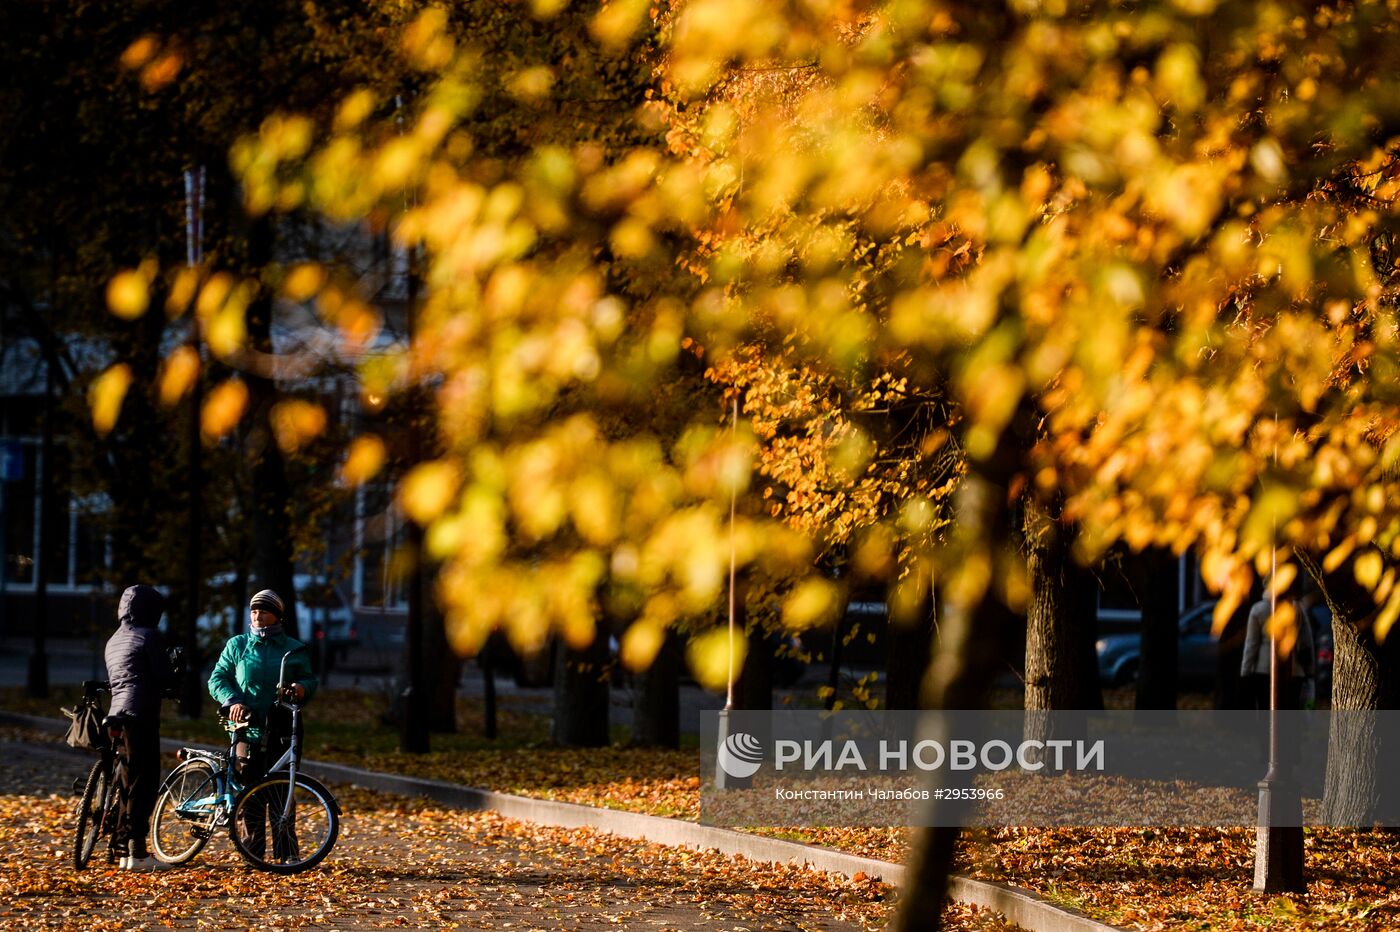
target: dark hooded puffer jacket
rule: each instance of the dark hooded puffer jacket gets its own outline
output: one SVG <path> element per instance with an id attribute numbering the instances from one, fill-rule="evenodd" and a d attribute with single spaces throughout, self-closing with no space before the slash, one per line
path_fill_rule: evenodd
<path id="1" fill-rule="evenodd" d="M 126 589 L 121 597 L 118 610 L 119 628 L 108 641 L 105 650 L 105 659 L 111 690 L 110 715 L 123 715 L 154 720 L 158 718 L 160 702 L 164 692 L 172 683 L 173 673 L 162 636 L 156 626 L 165 607 L 165 598 L 151 586 L 138 585 Z"/>

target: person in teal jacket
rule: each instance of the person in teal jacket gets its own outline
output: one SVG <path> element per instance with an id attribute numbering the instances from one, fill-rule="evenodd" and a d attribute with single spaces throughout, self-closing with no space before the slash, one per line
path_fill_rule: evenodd
<path id="1" fill-rule="evenodd" d="M 303 644 L 284 633 L 282 624 L 285 608 L 282 600 L 273 590 L 261 590 L 250 600 L 250 625 L 248 633 L 234 636 L 227 642 L 210 676 L 209 691 L 227 717 L 235 722 L 248 721 L 247 741 L 239 743 L 235 753 L 243 760 L 240 769 L 243 773 L 260 774 L 279 757 L 291 736 L 291 717 L 288 711 L 275 705 L 277 684 L 283 655 Z M 287 658 L 287 673 L 293 700 L 300 704 L 312 697 L 318 685 L 306 651 L 300 651 Z"/>

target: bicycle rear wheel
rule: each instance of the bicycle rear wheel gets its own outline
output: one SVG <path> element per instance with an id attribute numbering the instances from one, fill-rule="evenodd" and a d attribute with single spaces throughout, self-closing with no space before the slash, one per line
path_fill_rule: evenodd
<path id="1" fill-rule="evenodd" d="M 230 822 L 230 836 L 240 855 L 254 868 L 280 874 L 294 874 L 314 867 L 329 853 L 338 836 L 339 806 L 330 791 L 313 778 L 298 773 L 288 806 L 289 783 L 286 775 L 273 773 L 246 789 L 235 803 Z"/>
<path id="2" fill-rule="evenodd" d="M 107 826 L 103 817 L 111 797 L 112 785 L 110 768 L 106 760 L 99 760 L 93 765 L 84 788 L 78 810 L 78 820 L 73 852 L 73 862 L 75 870 L 84 870 L 88 863 L 99 839 Z"/>
<path id="3" fill-rule="evenodd" d="M 219 794 L 215 769 L 211 763 L 202 759 L 191 759 L 177 766 L 162 783 L 151 825 L 151 837 L 154 853 L 160 860 L 172 864 L 185 864 L 201 851 L 212 834 L 219 809 Z"/>

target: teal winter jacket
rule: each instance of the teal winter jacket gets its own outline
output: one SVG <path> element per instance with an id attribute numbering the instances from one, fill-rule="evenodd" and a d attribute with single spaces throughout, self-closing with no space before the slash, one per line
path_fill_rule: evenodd
<path id="1" fill-rule="evenodd" d="M 282 657 L 302 643 L 283 634 L 263 638 L 241 633 L 228 641 L 213 669 L 208 683 L 210 695 L 222 708 L 239 702 L 251 711 L 255 725 L 263 723 L 276 698 L 276 689 Z M 308 653 L 301 650 L 287 658 L 287 681 L 301 685 L 305 691 L 305 699 L 311 699 L 320 681 L 313 674 Z"/>

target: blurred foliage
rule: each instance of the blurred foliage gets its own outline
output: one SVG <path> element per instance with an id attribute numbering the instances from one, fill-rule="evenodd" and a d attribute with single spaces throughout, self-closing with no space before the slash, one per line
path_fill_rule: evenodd
<path id="1" fill-rule="evenodd" d="M 723 596 L 731 566 L 772 581 L 838 567 L 975 602 L 993 588 L 1012 604 L 1026 592 L 1021 560 L 991 539 L 944 543 L 948 493 L 960 473 L 985 474 L 1063 505 L 1085 560 L 1116 544 L 1196 549 L 1226 618 L 1279 547 L 1354 565 L 1377 607 L 1379 635 L 1399 616 L 1400 495 L 1394 235 L 1400 83 L 1387 65 L 1398 23 L 1388 3 L 957 3 L 910 0 L 759 5 L 732 0 L 693 0 L 680 4 L 458 4 L 423 9 L 396 41 L 410 80 L 392 99 L 368 81 L 328 110 L 285 106 L 232 148 L 250 210 L 307 212 L 386 234 L 413 259 L 422 285 L 411 338 L 361 366 L 367 407 L 424 386 L 433 392 L 438 454 L 406 477 L 398 498 L 443 564 L 439 590 L 457 650 L 472 653 L 496 627 L 527 651 L 556 631 L 575 644 L 593 636 L 601 609 L 648 626 L 624 642 L 634 664 L 650 654 L 658 625 L 707 625 Z M 304 268 L 283 280 L 284 295 L 311 304 L 349 347 L 367 343 L 380 315 L 332 271 Z M 194 299 L 211 346 L 224 314 L 230 347 L 238 345 L 239 285 L 205 296 Z M 840 588 L 792 585 L 784 613 L 794 628 L 825 621 Z M 136 314 L 140 297 L 125 278 L 113 283 L 114 311 Z M 732 426 L 722 397 L 739 398 L 746 423 Z M 365 446 L 347 475 L 373 472 Z"/>
<path id="2" fill-rule="evenodd" d="M 16 78 L 0 90 L 0 116 L 11 129 L 0 142 L 0 330 L 10 348 L 23 336 L 44 347 L 53 363 L 59 411 L 59 493 L 92 502 L 87 525 L 112 543 L 103 582 L 117 590 L 137 580 L 169 584 L 181 575 L 190 544 L 184 516 L 193 495 L 205 499 L 203 572 L 248 566 L 250 461 L 270 440 L 239 370 L 265 374 L 265 360 L 246 351 L 250 307 L 268 293 L 227 163 L 229 146 L 277 106 L 306 108 L 366 81 L 384 82 L 405 70 L 383 49 L 413 13 L 401 3 L 262 3 L 255 9 L 196 10 L 168 1 L 123 6 L 42 0 L 0 9 L 0 60 Z M 271 439 L 288 452 L 297 493 L 287 505 L 296 550 L 314 551 L 333 503 L 329 484 L 314 475 L 338 431 L 302 401 L 288 401 Z M 207 169 L 202 216 L 202 264 L 187 268 L 185 170 Z M 191 489 L 190 464 L 202 433 L 205 486 Z M 10 430 L 35 430 L 13 415 L 34 399 L 20 399 L 11 408 Z M 204 358 L 187 341 L 193 319 L 200 323 Z M 198 386 L 205 392 L 202 416 L 183 403 Z M 326 235 L 291 221 L 286 239 Z M 292 365 L 284 372 L 305 375 L 308 367 Z"/>

